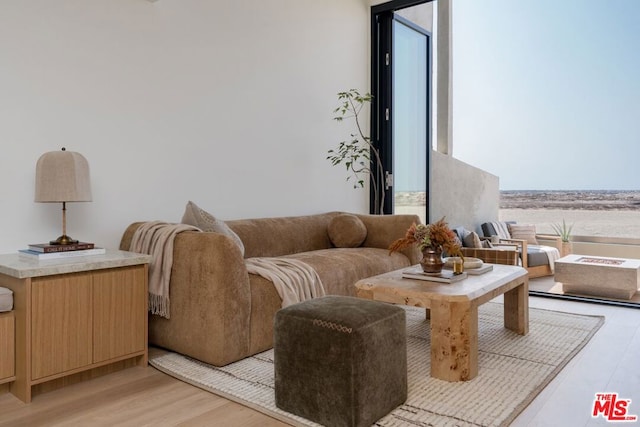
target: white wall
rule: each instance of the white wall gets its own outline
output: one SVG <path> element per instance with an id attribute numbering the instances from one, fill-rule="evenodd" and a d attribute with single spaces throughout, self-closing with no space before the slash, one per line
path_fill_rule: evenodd
<path id="1" fill-rule="evenodd" d="M 7 0 L 0 2 L 0 213 L 1 225 L 0 254 L 57 237 L 61 231 L 61 205 L 33 203 L 35 162 L 42 153 L 63 147 L 81 153 L 90 161 L 94 202 L 68 204 L 68 235 L 109 247 L 116 247 L 127 224 L 137 220 L 180 221 L 186 202 L 191 199 L 221 219 L 306 214 L 332 210 L 367 212 L 367 189 L 353 190 L 342 168 L 333 168 L 325 158 L 326 152 L 349 134 L 349 123 L 339 124 L 331 120 L 337 92 L 348 88 L 369 89 L 369 3 L 359 0 L 160 0 L 154 3 L 144 0 Z"/>

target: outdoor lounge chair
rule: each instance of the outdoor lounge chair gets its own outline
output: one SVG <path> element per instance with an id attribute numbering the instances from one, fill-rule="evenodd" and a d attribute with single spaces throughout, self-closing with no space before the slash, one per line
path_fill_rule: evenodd
<path id="1" fill-rule="evenodd" d="M 461 250 L 464 257 L 471 257 L 480 259 L 487 263 L 509 265 L 519 265 L 519 259 L 518 246 L 515 244 L 502 244 L 492 248 L 488 238 L 482 238 L 478 237 L 477 233 L 467 230 L 463 227 L 458 227 L 453 230 L 458 237 L 462 246 Z"/>
<path id="2" fill-rule="evenodd" d="M 498 241 L 493 248 L 498 248 L 505 244 L 510 245 L 515 245 L 520 257 L 520 263 L 529 273 L 529 277 L 532 278 L 553 275 L 554 271 L 553 265 L 556 259 L 560 258 L 561 240 L 559 236 L 537 234 L 534 225 L 523 225 L 512 222 L 488 222 L 482 224 L 481 227 L 485 238 L 492 238 L 493 241 Z M 539 245 L 538 239 L 551 242 L 555 246 Z"/>

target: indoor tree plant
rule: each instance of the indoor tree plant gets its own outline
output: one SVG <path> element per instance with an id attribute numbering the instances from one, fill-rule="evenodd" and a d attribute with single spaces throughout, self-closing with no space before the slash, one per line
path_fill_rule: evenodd
<path id="1" fill-rule="evenodd" d="M 366 104 L 371 103 L 372 95 L 368 93 L 362 95 L 355 88 L 348 91 L 337 93 L 340 104 L 334 111 L 334 120 L 341 122 L 346 118 L 353 118 L 357 132 L 350 134 L 350 140 L 340 142 L 337 148 L 329 150 L 327 158 L 334 165 L 344 164 L 349 174 L 347 180 L 354 179 L 354 188 L 363 187 L 366 179 L 363 175 L 369 175 L 374 201 L 374 214 L 382 214 L 384 210 L 385 191 L 384 186 L 384 172 L 379 151 L 372 143 L 370 138 L 364 132 L 359 115 Z"/>

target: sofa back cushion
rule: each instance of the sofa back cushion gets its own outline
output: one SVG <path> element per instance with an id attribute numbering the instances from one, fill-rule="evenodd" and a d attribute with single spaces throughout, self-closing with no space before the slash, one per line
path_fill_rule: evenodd
<path id="1" fill-rule="evenodd" d="M 529 224 L 508 224 L 509 231 L 512 239 L 525 240 L 529 244 L 538 245 L 536 236 L 536 232 L 535 225 Z"/>
<path id="2" fill-rule="evenodd" d="M 499 221 L 497 222 L 489 222 L 481 224 L 481 228 L 485 237 L 497 236 L 502 239 L 508 239 L 512 238 L 509 232 L 508 225 L 516 222 L 512 221 Z"/>
<path id="3" fill-rule="evenodd" d="M 245 250 L 245 258 L 256 257 L 273 257 L 323 249 L 328 249 L 332 247 L 327 230 L 331 219 L 340 214 L 337 212 L 314 215 L 289 217 L 249 219 L 225 221 L 226 223 L 242 240 Z"/>

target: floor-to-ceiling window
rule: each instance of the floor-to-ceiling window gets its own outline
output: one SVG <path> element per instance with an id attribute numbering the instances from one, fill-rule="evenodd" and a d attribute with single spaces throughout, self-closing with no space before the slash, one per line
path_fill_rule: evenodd
<path id="1" fill-rule="evenodd" d="M 416 213 L 425 224 L 428 217 L 429 172 L 428 168 L 431 139 L 431 75 L 432 49 L 431 44 L 432 3 L 425 1 L 413 1 L 397 0 L 372 7 L 372 93 L 374 97 L 372 105 L 372 129 L 373 143 L 380 151 L 386 178 L 384 183 L 385 193 L 384 213 Z"/>

